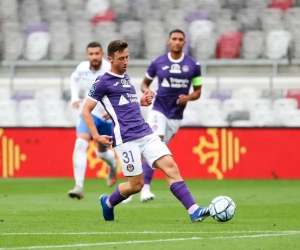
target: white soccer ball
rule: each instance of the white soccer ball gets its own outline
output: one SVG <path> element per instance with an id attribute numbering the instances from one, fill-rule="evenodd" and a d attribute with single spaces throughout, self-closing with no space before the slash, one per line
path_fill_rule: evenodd
<path id="1" fill-rule="evenodd" d="M 218 196 L 212 200 L 209 206 L 210 215 L 214 218 L 213 219 L 219 222 L 226 222 L 232 219 L 236 211 L 236 206 L 234 202 L 230 197 L 224 196 Z"/>

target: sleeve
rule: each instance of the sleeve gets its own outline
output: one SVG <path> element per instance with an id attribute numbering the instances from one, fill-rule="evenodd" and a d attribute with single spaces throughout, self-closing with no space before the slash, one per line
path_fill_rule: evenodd
<path id="1" fill-rule="evenodd" d="M 155 78 L 156 74 L 156 69 L 155 60 L 153 60 L 147 70 L 146 75 L 146 76 L 149 80 L 153 80 Z"/>
<path id="2" fill-rule="evenodd" d="M 95 82 L 92 86 L 90 90 L 89 89 L 88 98 L 89 98 L 97 102 L 101 100 L 106 94 L 107 90 L 103 80 L 102 80 L 98 77 Z"/>
<path id="3" fill-rule="evenodd" d="M 201 86 L 202 84 L 201 69 L 201 67 L 199 63 L 200 62 L 196 62 L 193 76 L 192 81 L 193 86 Z"/>
<path id="4" fill-rule="evenodd" d="M 77 66 L 76 70 L 73 72 L 70 78 L 70 82 L 71 96 L 71 103 L 72 103 L 79 100 L 79 92 L 80 88 L 79 83 L 80 76 L 78 68 L 80 66 Z"/>

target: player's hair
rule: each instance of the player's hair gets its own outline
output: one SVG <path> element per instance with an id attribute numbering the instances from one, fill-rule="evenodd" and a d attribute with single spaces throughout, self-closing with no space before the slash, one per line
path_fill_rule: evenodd
<path id="1" fill-rule="evenodd" d="M 172 30 L 169 34 L 169 36 L 170 38 L 172 34 L 175 33 L 179 33 L 183 34 L 184 38 L 185 36 L 185 34 L 182 30 L 178 29 L 174 29 L 176 30 Z"/>
<path id="2" fill-rule="evenodd" d="M 114 40 L 110 42 L 107 49 L 108 55 L 109 56 L 113 57 L 115 52 L 122 52 L 128 47 L 128 43 L 126 41 L 122 40 Z"/>
<path id="3" fill-rule="evenodd" d="M 95 48 L 100 47 L 98 48 L 102 49 L 102 47 L 100 43 L 96 42 L 91 42 L 87 45 L 86 49 L 91 48 Z"/>

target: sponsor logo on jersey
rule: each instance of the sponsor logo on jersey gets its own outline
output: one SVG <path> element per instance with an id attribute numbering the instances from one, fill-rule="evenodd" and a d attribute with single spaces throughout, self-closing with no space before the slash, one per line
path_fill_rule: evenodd
<path id="1" fill-rule="evenodd" d="M 119 105 L 124 105 L 129 103 L 129 102 L 122 94 L 119 101 Z"/>
<path id="2" fill-rule="evenodd" d="M 166 70 L 170 67 L 168 66 L 164 66 L 163 65 L 162 70 Z"/>
<path id="3" fill-rule="evenodd" d="M 121 95 L 119 102 L 119 105 L 125 105 L 131 103 L 129 102 L 134 103 L 138 103 L 138 98 L 136 94 L 131 93 L 127 93 L 124 97 L 124 95 Z"/>
<path id="4" fill-rule="evenodd" d="M 94 83 L 90 89 L 88 95 L 89 97 L 93 97 L 94 94 L 96 89 L 96 83 Z"/>
<path id="5" fill-rule="evenodd" d="M 170 83 L 167 79 L 164 78 L 161 84 L 161 87 L 165 87 L 178 88 L 188 88 L 189 84 L 190 81 L 187 79 L 180 79 L 171 77 L 170 79 Z"/>

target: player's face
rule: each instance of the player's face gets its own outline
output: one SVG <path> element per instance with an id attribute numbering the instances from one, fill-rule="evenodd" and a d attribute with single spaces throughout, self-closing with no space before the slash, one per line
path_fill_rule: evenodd
<path id="1" fill-rule="evenodd" d="M 86 54 L 86 56 L 90 63 L 92 69 L 98 69 L 100 66 L 102 61 L 103 53 L 101 48 L 100 47 L 97 47 L 93 48 L 88 48 Z"/>
<path id="2" fill-rule="evenodd" d="M 127 69 L 129 58 L 129 51 L 127 48 L 122 51 L 124 52 L 115 52 L 113 57 L 109 57 L 109 59 L 113 66 L 121 75 L 125 73 Z"/>
<path id="3" fill-rule="evenodd" d="M 174 53 L 181 53 L 186 42 L 185 41 L 184 35 L 181 33 L 172 33 L 172 34 L 168 40 L 168 44 L 170 48 L 170 51 Z"/>

